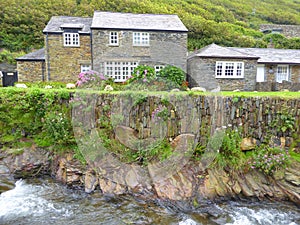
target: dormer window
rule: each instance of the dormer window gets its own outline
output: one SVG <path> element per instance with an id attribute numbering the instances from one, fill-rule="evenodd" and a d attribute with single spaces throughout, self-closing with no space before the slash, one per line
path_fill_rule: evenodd
<path id="1" fill-rule="evenodd" d="M 84 25 L 83 24 L 71 23 L 64 23 L 66 24 L 62 24 L 60 27 L 63 31 L 63 38 L 64 46 L 69 47 L 79 47 L 80 45 L 80 38 L 79 33 L 84 27 Z"/>
<path id="2" fill-rule="evenodd" d="M 79 47 L 80 45 L 80 41 L 79 34 L 77 33 L 63 33 L 64 45 L 64 46 L 73 47 Z"/>

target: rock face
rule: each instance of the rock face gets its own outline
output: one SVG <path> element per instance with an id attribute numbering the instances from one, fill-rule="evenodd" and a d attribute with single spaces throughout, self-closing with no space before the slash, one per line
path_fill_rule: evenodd
<path id="1" fill-rule="evenodd" d="M 129 193 L 167 200 L 182 201 L 190 202 L 195 201 L 199 202 L 206 198 L 212 200 L 238 198 L 239 196 L 252 197 L 260 199 L 287 200 L 300 204 L 300 164 L 294 160 L 286 170 L 278 171 L 272 176 L 267 176 L 259 171 L 255 170 L 245 171 L 234 171 L 228 172 L 221 169 L 215 168 L 204 169 L 200 163 L 188 160 L 174 170 L 175 172 L 162 176 L 154 172 L 158 165 L 150 165 L 147 167 L 143 167 L 133 164 L 120 164 L 114 157 L 110 155 L 90 165 L 82 165 L 69 154 L 55 157 L 51 164 L 47 152 L 40 149 L 27 149 L 22 153 L 15 155 L 11 154 L 1 155 L 0 160 L 0 181 L 1 179 L 0 191 L 5 191 L 13 187 L 12 176 L 16 178 L 38 176 L 51 173 L 58 180 L 72 187 L 79 187 L 84 188 L 87 193 L 100 190 L 104 193 L 111 194 L 124 194 Z M 189 141 L 193 140 L 193 136 L 185 133 L 176 140 L 178 148 Z"/>

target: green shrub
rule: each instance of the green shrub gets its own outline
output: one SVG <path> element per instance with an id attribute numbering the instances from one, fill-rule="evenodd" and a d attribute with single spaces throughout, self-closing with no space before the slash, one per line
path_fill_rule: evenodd
<path id="1" fill-rule="evenodd" d="M 168 66 L 165 67 L 158 72 L 157 77 L 168 82 L 174 83 L 176 87 L 182 87 L 186 79 L 186 76 L 184 71 L 177 67 L 168 65 Z"/>
<path id="2" fill-rule="evenodd" d="M 73 143 L 72 130 L 70 124 L 70 117 L 64 115 L 70 115 L 70 109 L 68 104 L 67 104 L 70 97 L 69 91 L 64 89 L 51 91 L 37 88 L 23 89 L 11 87 L 9 88 L 1 89 L 0 96 L 0 144 L 11 145 L 15 145 L 23 137 L 34 139 L 35 143 L 39 146 L 65 146 L 70 143 Z M 63 118 L 60 120 L 59 114 L 61 114 Z"/>
<path id="3" fill-rule="evenodd" d="M 15 58 L 17 58 L 23 55 L 25 55 L 25 52 L 22 51 L 18 52 L 12 52 L 8 50 L 4 49 L 5 50 L 0 51 L 0 63 L 5 62 L 11 64 L 16 64 L 16 62 Z"/>
<path id="4" fill-rule="evenodd" d="M 234 169 L 238 169 L 242 168 L 245 164 L 245 160 L 246 160 L 245 154 L 241 151 L 240 146 L 240 145 L 242 138 L 240 135 L 240 132 L 235 130 L 227 129 L 225 133 L 222 138 L 222 143 L 218 153 L 216 156 L 214 165 L 215 164 L 221 168 Z"/>
<path id="5" fill-rule="evenodd" d="M 128 78 L 128 83 L 131 83 L 135 81 L 141 81 L 145 83 L 147 83 L 155 79 L 156 77 L 155 73 L 155 69 L 153 67 L 144 65 L 139 65 L 134 69 L 133 73 L 129 79 Z"/>

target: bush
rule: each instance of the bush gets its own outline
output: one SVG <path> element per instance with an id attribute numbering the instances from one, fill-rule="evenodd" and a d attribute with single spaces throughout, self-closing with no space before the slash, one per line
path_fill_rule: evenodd
<path id="1" fill-rule="evenodd" d="M 251 161 L 249 163 L 251 167 L 251 169 L 258 169 L 268 175 L 271 175 L 276 171 L 281 168 L 283 168 L 288 165 L 290 157 L 289 153 L 283 149 L 282 149 L 278 147 L 272 148 L 268 146 L 262 146 L 257 149 L 254 154 Z"/>
<path id="2" fill-rule="evenodd" d="M 165 67 L 158 72 L 157 77 L 163 79 L 161 80 L 165 80 L 167 82 L 171 82 L 175 84 L 179 89 L 180 86 L 181 88 L 184 83 L 186 79 L 185 72 L 179 68 L 177 67 L 168 65 L 168 66 Z"/>
<path id="3" fill-rule="evenodd" d="M 45 88 L 46 86 L 50 86 L 54 89 L 56 89 L 65 88 L 66 86 L 67 85 L 63 82 L 53 81 L 40 81 L 36 82 L 15 82 L 15 85 L 20 83 L 21 84 L 27 84 L 25 85 L 29 88 Z"/>
<path id="4" fill-rule="evenodd" d="M 235 130 L 227 129 L 224 134 L 220 136 L 222 143 L 219 150 L 218 154 L 216 156 L 215 161 L 216 165 L 220 167 L 220 168 L 233 169 L 240 169 L 244 167 L 246 158 L 245 154 L 241 151 L 240 146 L 240 145 L 242 138 L 239 130 Z M 217 139 L 216 142 L 219 142 L 219 139 Z M 214 143 L 209 144 L 213 146 Z M 216 149 L 218 147 L 216 147 L 212 149 Z"/>
<path id="5" fill-rule="evenodd" d="M 5 62 L 11 64 L 16 64 L 16 62 L 15 58 L 17 58 L 23 55 L 25 55 L 25 52 L 22 51 L 18 52 L 10 52 L 9 50 L 3 49 L 5 50 L 0 51 L 0 63 Z"/>
<path id="6" fill-rule="evenodd" d="M 113 80 L 96 71 L 90 70 L 92 71 L 83 72 L 78 75 L 78 79 L 76 83 L 77 87 L 82 88 L 89 88 L 103 90 L 105 86 L 112 83 L 113 81 Z"/>
<path id="7" fill-rule="evenodd" d="M 24 89 L 14 88 L 9 88 L 1 89 L 0 96 L 0 144 L 4 144 L 10 146 L 16 146 L 23 136 L 34 141 L 39 146 L 52 146 L 57 147 L 62 146 L 66 146 L 74 142 L 73 137 L 72 128 L 70 124 L 70 105 L 67 103 L 70 97 L 70 93 L 64 89 L 52 91 L 36 88 Z"/>
<path id="8" fill-rule="evenodd" d="M 147 83 L 151 81 L 155 80 L 156 76 L 155 73 L 155 69 L 153 67 L 144 65 L 139 65 L 134 69 L 133 73 L 130 78 L 129 78 L 127 82 L 130 83 L 134 82 L 135 81 L 142 81 L 143 83 Z"/>

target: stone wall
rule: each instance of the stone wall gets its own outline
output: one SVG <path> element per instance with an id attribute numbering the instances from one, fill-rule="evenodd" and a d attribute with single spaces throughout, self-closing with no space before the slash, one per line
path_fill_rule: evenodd
<path id="1" fill-rule="evenodd" d="M 226 91 L 240 89 L 240 90 L 251 91 L 255 90 L 257 64 L 256 60 L 227 59 L 221 58 L 206 58 L 195 57 L 188 59 L 188 69 L 187 69 L 189 80 L 188 79 L 190 87 L 200 86 L 210 90 L 215 88 L 219 85 L 222 91 Z M 244 78 L 240 79 L 227 79 L 221 78 L 215 79 L 215 71 L 216 61 L 240 61 L 244 62 Z"/>
<path id="2" fill-rule="evenodd" d="M 18 61 L 17 63 L 18 77 L 18 81 L 21 82 L 32 82 L 45 81 L 46 79 L 45 66 L 45 62 L 43 61 Z"/>
<path id="3" fill-rule="evenodd" d="M 81 64 L 91 64 L 91 46 L 90 35 L 80 35 L 80 47 L 65 47 L 63 44 L 63 34 L 46 34 L 45 36 L 46 50 L 45 48 L 46 69 L 46 73 L 47 81 L 75 82 L 78 77 L 78 75 L 81 71 Z M 50 80 L 49 77 L 49 72 L 50 74 Z"/>
<path id="4" fill-rule="evenodd" d="M 92 30 L 93 52 L 93 69 L 100 72 L 104 72 L 102 67 L 104 62 L 109 61 L 136 62 L 140 64 L 146 64 L 151 66 L 156 65 L 163 65 L 168 64 L 176 66 L 186 71 L 187 39 L 187 34 L 180 32 L 149 32 L 150 42 L 150 46 L 133 46 L 132 31 L 119 31 L 119 46 L 109 46 L 109 30 Z"/>
<path id="5" fill-rule="evenodd" d="M 252 137 L 262 142 L 269 135 L 276 137 L 287 137 L 300 136 L 300 99 L 284 99 L 272 97 L 247 97 L 204 96 L 200 95 L 190 96 L 186 94 L 171 94 L 167 96 L 150 96 L 147 98 L 143 97 L 143 101 L 137 104 L 140 97 L 132 95 L 126 95 L 118 96 L 102 94 L 96 98 L 96 105 L 97 119 L 106 114 L 103 110 L 109 108 L 113 110 L 108 115 L 114 115 L 115 118 L 119 118 L 117 125 L 133 128 L 142 139 L 146 129 L 149 134 L 160 126 L 166 137 L 173 138 L 181 134 L 191 134 L 195 135 L 197 142 L 205 145 L 209 137 L 214 133 L 216 129 L 228 128 L 233 129 L 239 129 L 243 137 Z M 165 107 L 168 112 L 164 120 L 156 124 L 150 123 L 154 112 L 160 105 Z M 280 118 L 281 115 L 285 115 L 294 119 L 293 126 L 293 131 L 288 128 L 284 133 L 280 128 L 287 125 Z M 88 116 L 82 116 L 84 122 Z M 107 119 L 111 120 L 111 116 Z"/>
<path id="6" fill-rule="evenodd" d="M 271 32 L 277 32 L 282 34 L 289 38 L 294 37 L 300 37 L 300 26 L 298 25 L 288 25 L 270 24 L 263 24 L 260 26 L 260 30 L 263 31 L 269 30 Z"/>

